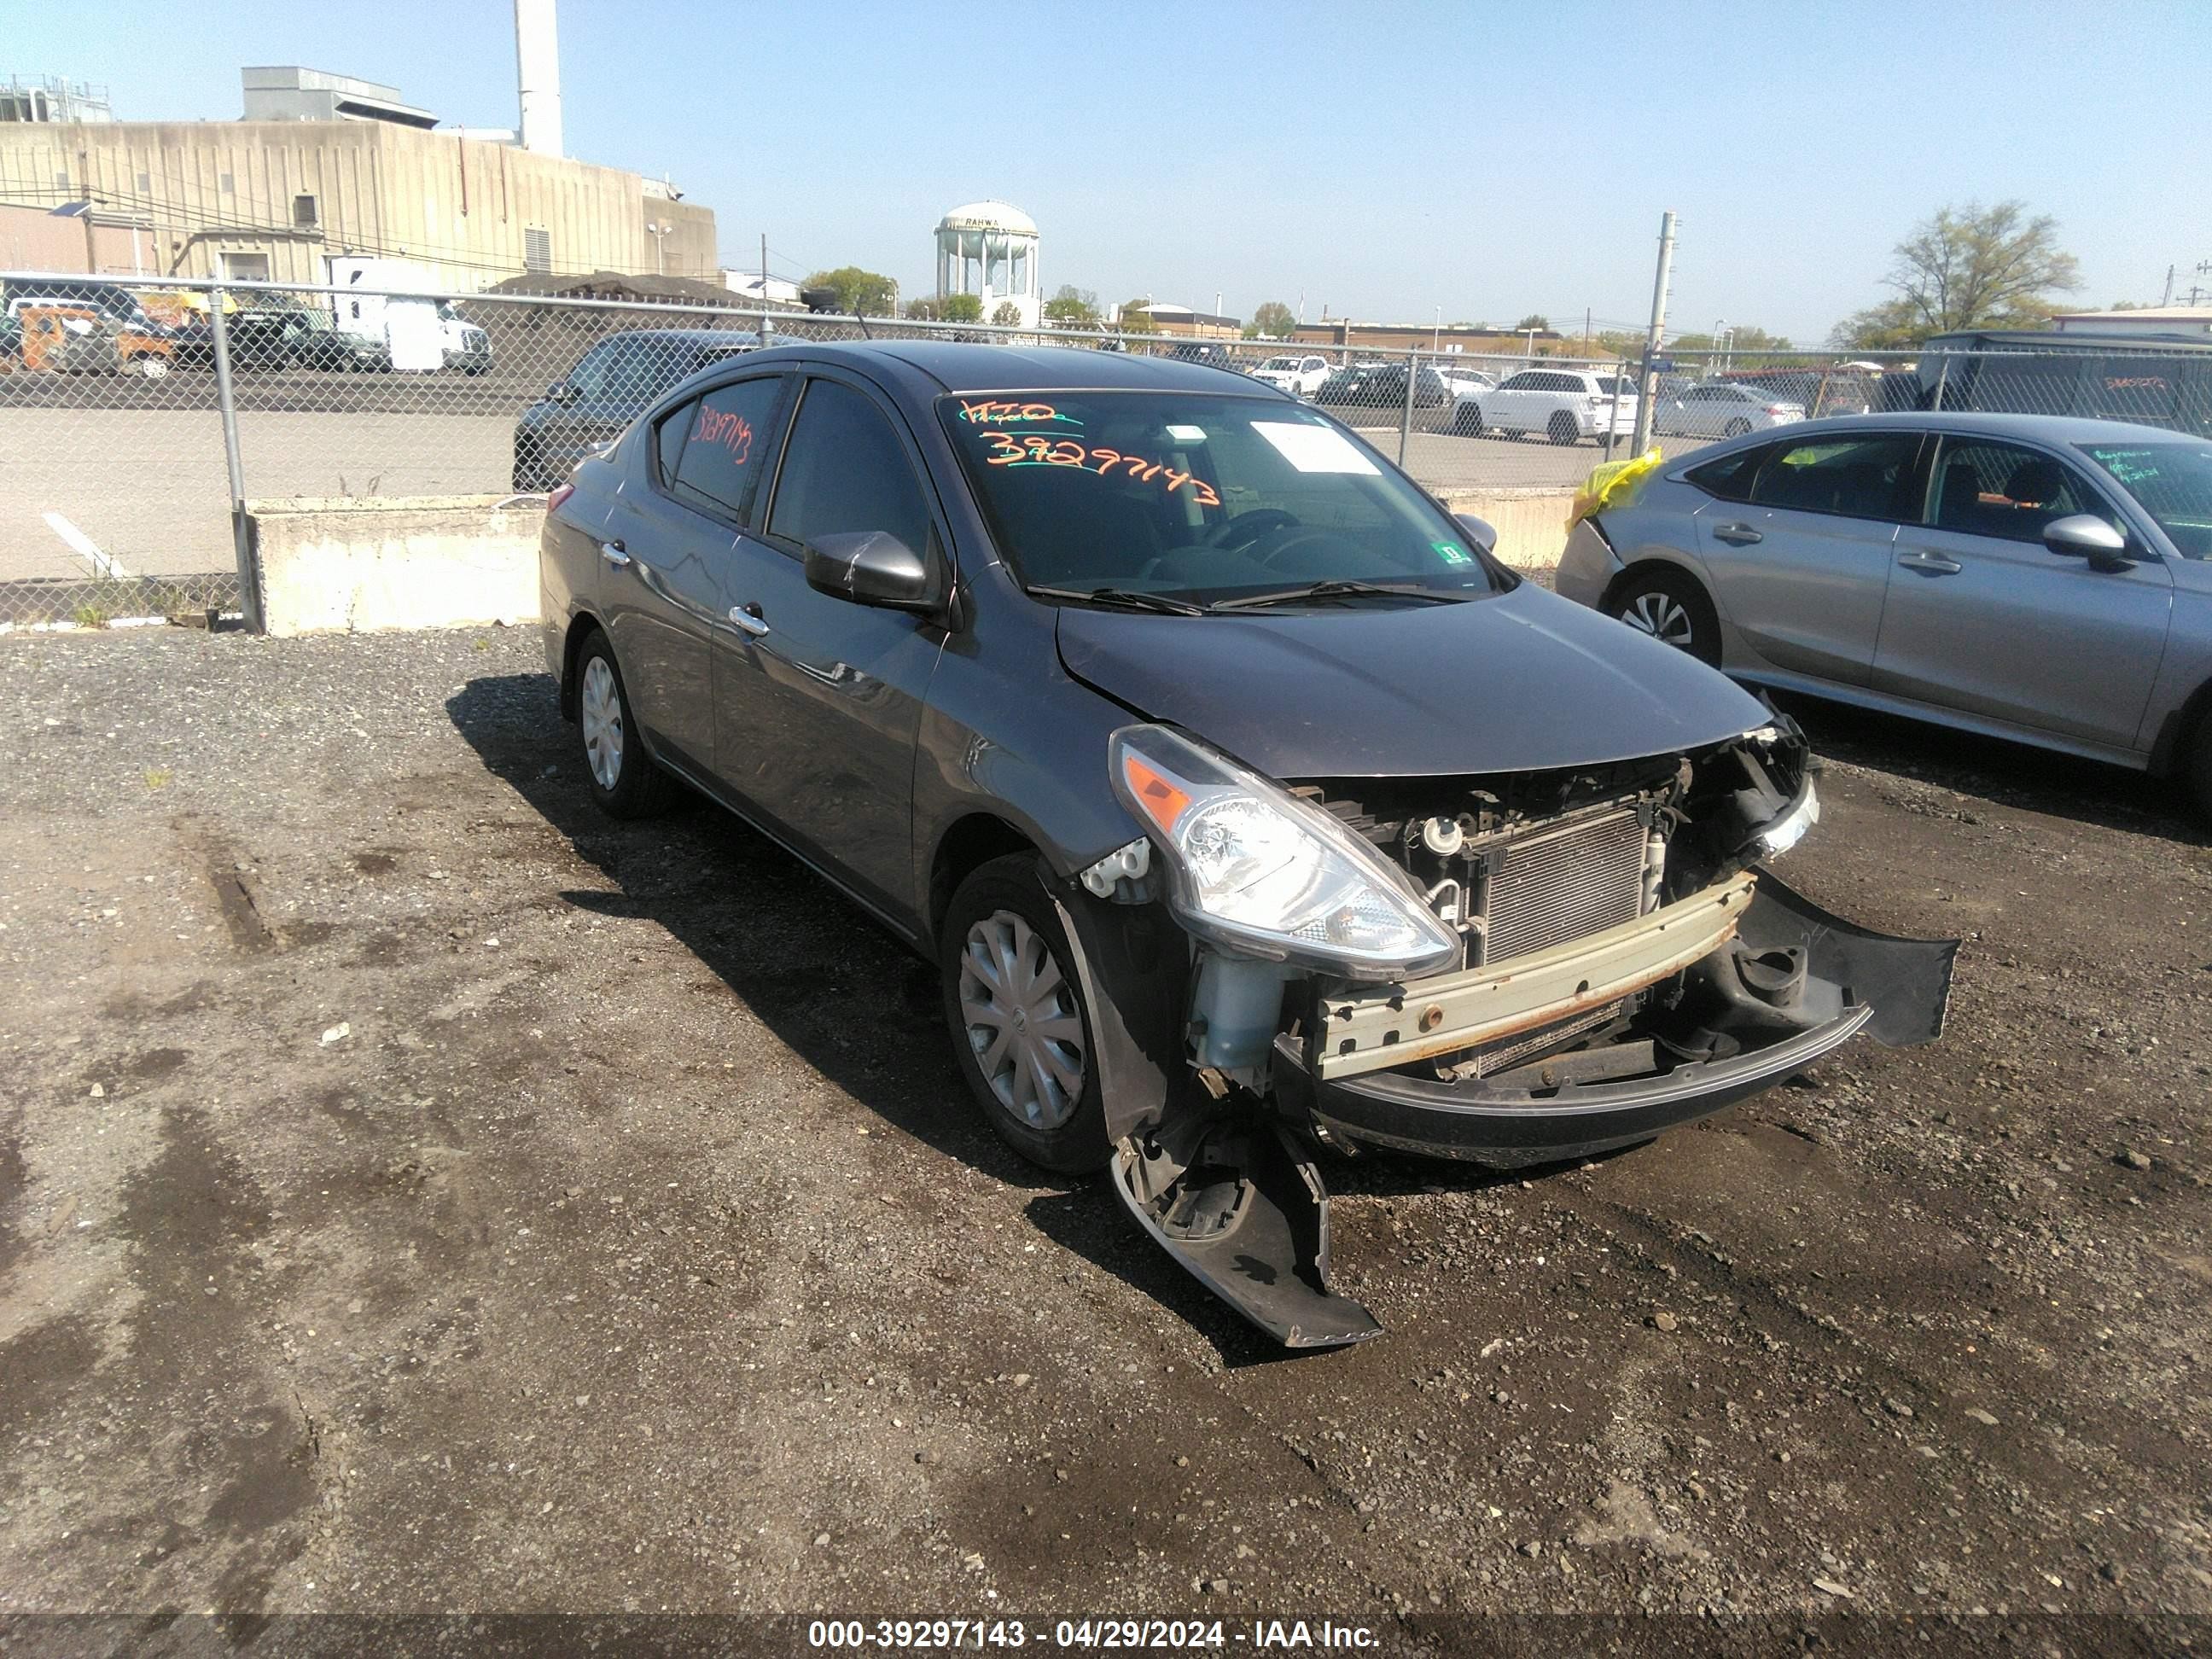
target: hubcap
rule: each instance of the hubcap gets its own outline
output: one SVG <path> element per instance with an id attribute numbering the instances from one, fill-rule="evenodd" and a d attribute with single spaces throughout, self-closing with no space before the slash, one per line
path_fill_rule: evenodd
<path id="1" fill-rule="evenodd" d="M 1689 650 L 1693 640 L 1693 630 L 1686 609 L 1667 593 L 1649 590 L 1632 598 L 1620 617 L 1629 625 L 1679 649 Z"/>
<path id="2" fill-rule="evenodd" d="M 611 669 L 604 657 L 595 655 L 586 663 L 581 691 L 580 708 L 582 735 L 592 774 L 602 789 L 612 792 L 618 785 L 622 769 L 624 735 L 620 696 Z"/>
<path id="3" fill-rule="evenodd" d="M 1086 1060 L 1080 1012 L 1073 989 L 1043 937 L 1012 911 L 1000 910 L 970 926 L 963 947 L 957 993 L 965 1033 L 980 1072 L 999 1102 L 1018 1119 L 1041 1130 L 1059 1128 L 1073 1115 L 1083 1092 Z"/>

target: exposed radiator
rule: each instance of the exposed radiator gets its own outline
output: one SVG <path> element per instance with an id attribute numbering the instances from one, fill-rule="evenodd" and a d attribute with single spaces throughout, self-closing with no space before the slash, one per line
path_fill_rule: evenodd
<path id="1" fill-rule="evenodd" d="M 1633 808 L 1617 808 L 1533 830 L 1506 840 L 1486 854 L 1481 963 L 1497 963 L 1590 935 L 1641 915 L 1647 836 Z"/>

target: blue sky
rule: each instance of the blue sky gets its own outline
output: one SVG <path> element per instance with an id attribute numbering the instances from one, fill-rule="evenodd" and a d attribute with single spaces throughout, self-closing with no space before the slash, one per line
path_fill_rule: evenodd
<path id="1" fill-rule="evenodd" d="M 1046 287 L 1069 281 L 1113 301 L 1140 294 L 1243 316 L 1267 298 L 1369 320 L 1511 320 L 1527 312 L 1632 321 L 1646 315 L 1660 212 L 1681 216 L 1671 325 L 1679 332 L 1727 319 L 1817 341 L 1838 316 L 1876 299 L 1891 246 L 1940 204 L 2017 197 L 2056 217 L 2086 276 L 2081 303 L 2158 298 L 2166 266 L 2212 259 L 2212 133 L 2191 100 L 2212 77 L 2212 5 L 2053 3 L 1460 4 L 942 5 L 714 5 L 704 0 L 561 0 L 567 145 L 572 155 L 662 174 L 717 211 L 725 260 L 751 266 L 765 231 L 777 275 L 852 262 L 892 274 L 910 295 L 934 280 L 930 231 L 944 208 L 983 196 L 1014 201 L 1040 222 Z M 509 5 L 388 0 L 371 8 L 243 1 L 180 16 L 171 0 L 103 0 L 94 9 L 32 7 L 8 31 L 12 70 L 106 82 L 124 118 L 236 118 L 240 64 L 298 62 L 390 82 L 453 124 L 513 125 L 514 66 Z"/>

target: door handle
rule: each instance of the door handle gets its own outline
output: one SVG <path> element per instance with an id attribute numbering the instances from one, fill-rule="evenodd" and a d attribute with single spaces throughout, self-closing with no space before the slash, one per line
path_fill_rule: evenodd
<path id="1" fill-rule="evenodd" d="M 738 629 L 748 635 L 756 637 L 766 635 L 769 630 L 769 626 L 762 617 L 759 604 L 754 602 L 730 608 L 727 613 L 728 620 Z"/>
<path id="2" fill-rule="evenodd" d="M 601 542 L 599 549 L 602 558 L 611 568 L 622 568 L 629 566 L 633 562 L 620 540 Z"/>
<path id="3" fill-rule="evenodd" d="M 1717 526 L 1712 532 L 1716 539 L 1735 545 L 1747 545 L 1759 543 L 1763 540 L 1763 533 L 1747 524 L 1738 523 Z"/>
<path id="4" fill-rule="evenodd" d="M 1900 567 L 1929 575 L 1946 575 L 1958 574 L 1964 568 L 1960 562 L 1937 553 L 1923 550 L 1911 550 L 1899 556 L 1898 562 Z"/>

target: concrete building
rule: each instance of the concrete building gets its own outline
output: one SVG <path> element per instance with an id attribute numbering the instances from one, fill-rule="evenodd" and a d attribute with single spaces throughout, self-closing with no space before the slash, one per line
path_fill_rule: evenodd
<path id="1" fill-rule="evenodd" d="M 1200 313 L 1178 303 L 1165 301 L 1147 301 L 1141 308 L 1160 333 L 1197 338 L 1234 338 L 1241 337 L 1243 320 L 1224 315 Z M 1118 323 L 1123 313 L 1132 307 L 1113 307 L 1110 319 Z"/>
<path id="2" fill-rule="evenodd" d="M 1041 240 L 1035 222 L 1025 214 L 1005 202 L 985 200 L 958 206 L 945 213 L 936 228 L 937 296 L 940 301 L 956 294 L 974 294 L 981 302 L 983 321 L 993 321 L 1001 306 L 1011 303 L 1018 313 L 1018 325 L 1034 328 L 1038 323 L 1042 303 L 1038 258 Z"/>
<path id="3" fill-rule="evenodd" d="M 2212 306 L 2184 305 L 2059 313 L 2053 317 L 2053 326 L 2058 332 L 2140 335 L 2166 337 L 2181 337 L 2202 339 L 2212 336 Z"/>
<path id="4" fill-rule="evenodd" d="M 54 76 L 15 76 L 0 82 L 0 123 L 106 122 L 114 118 L 107 87 Z"/>
<path id="5" fill-rule="evenodd" d="M 20 106 L 26 114 L 0 121 L 0 234 L 16 268 L 321 283 L 333 254 L 403 259 L 424 268 L 437 289 L 472 292 L 514 276 L 629 272 L 720 283 L 714 216 L 666 182 L 564 157 L 553 0 L 515 0 L 519 131 L 439 129 L 435 113 L 405 103 L 395 88 L 299 66 L 252 66 L 242 70 L 244 118 L 239 122 L 113 122 L 90 89 L 56 82 L 0 87 L 0 111 Z M 45 220 L 75 216 L 60 230 Z"/>

